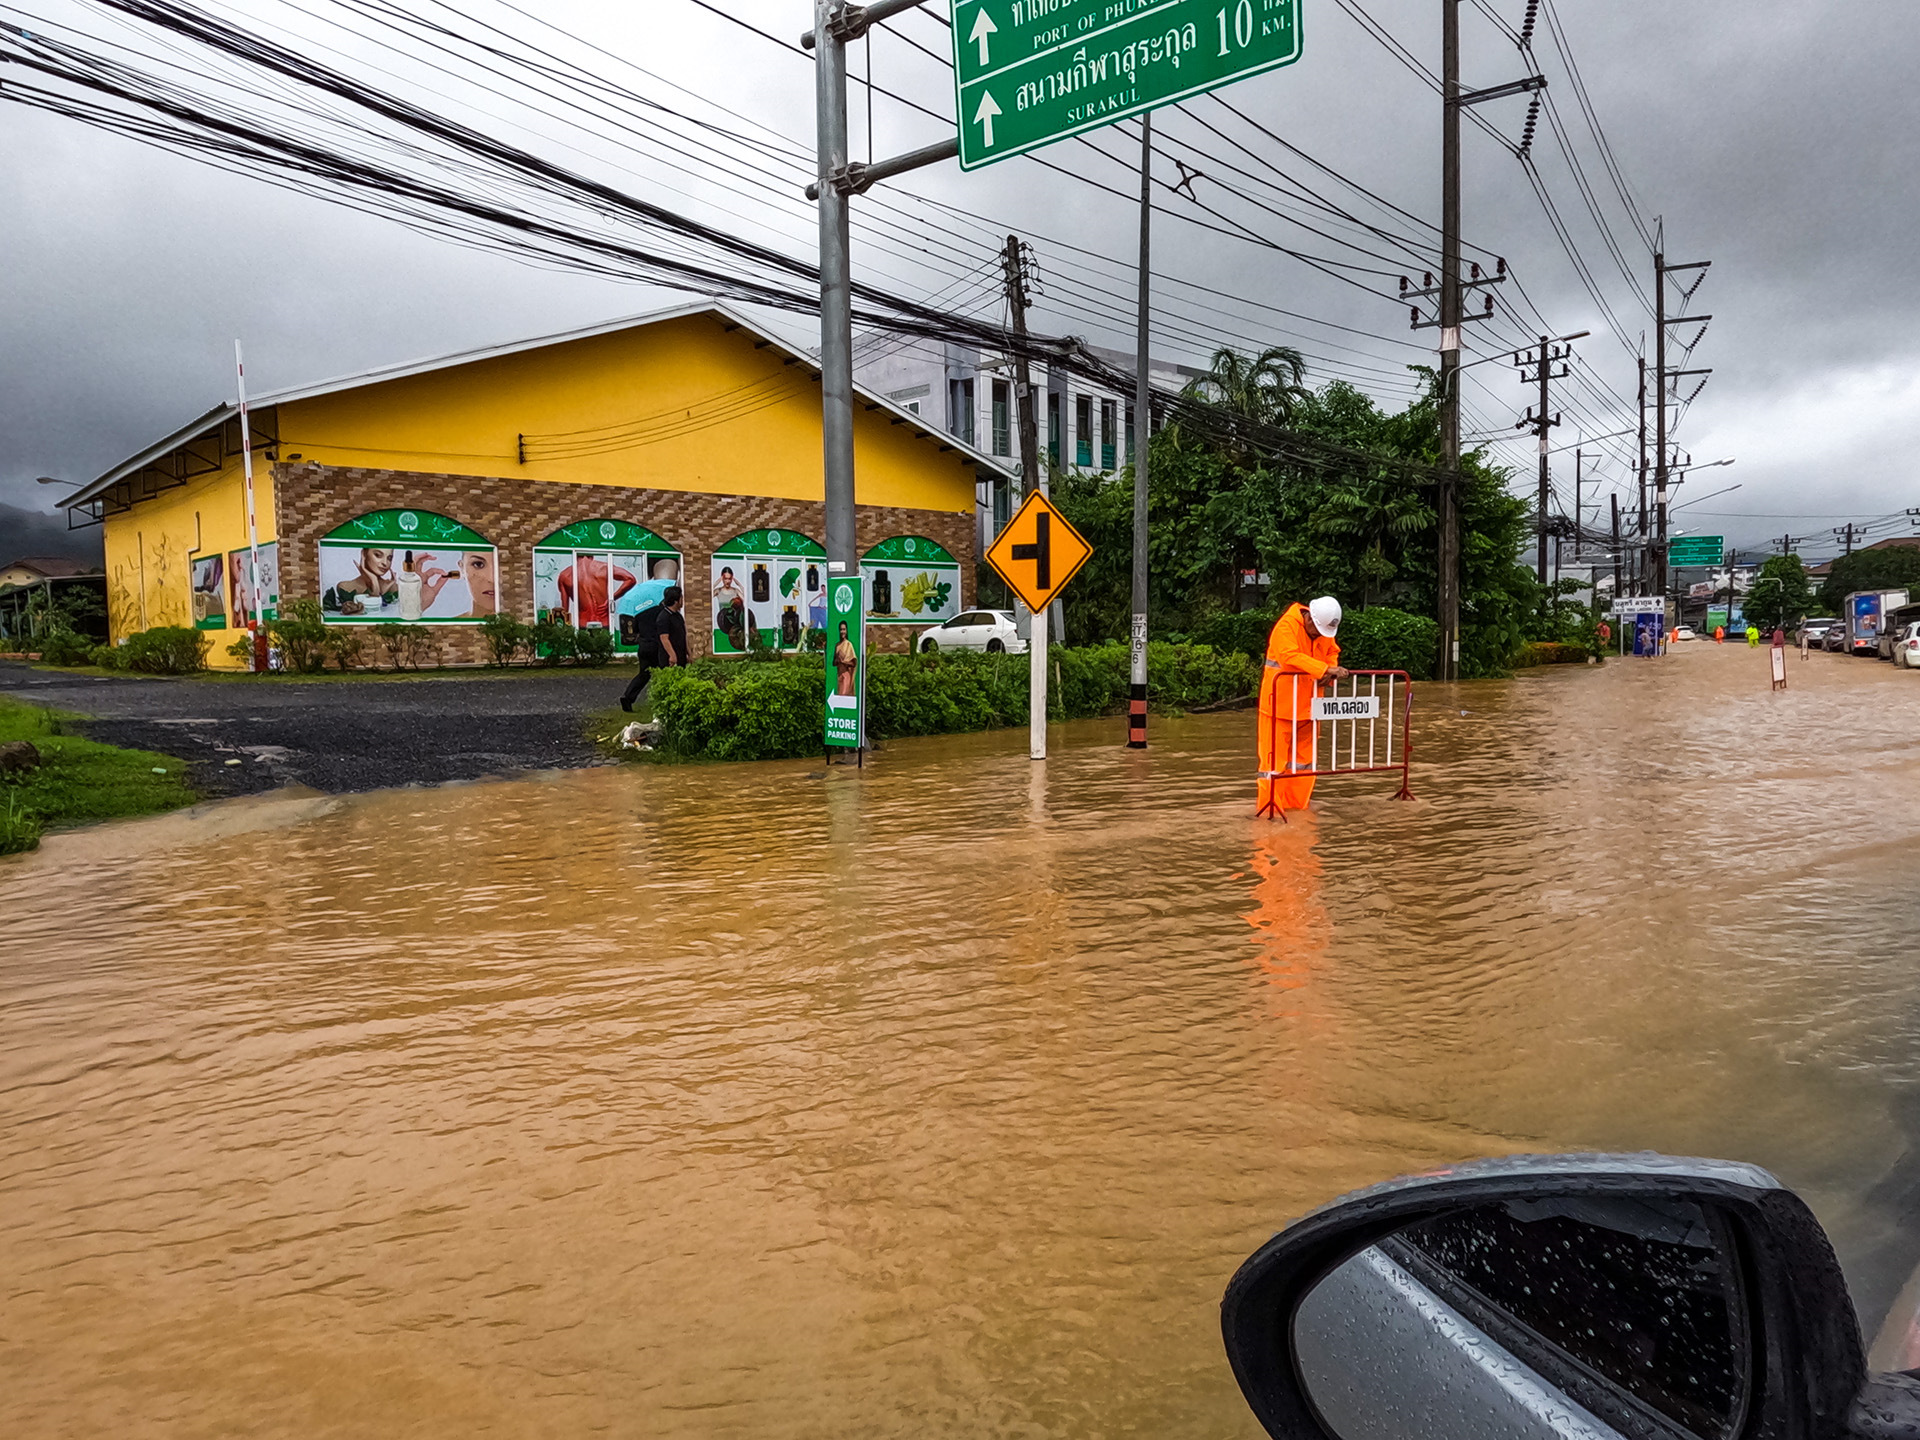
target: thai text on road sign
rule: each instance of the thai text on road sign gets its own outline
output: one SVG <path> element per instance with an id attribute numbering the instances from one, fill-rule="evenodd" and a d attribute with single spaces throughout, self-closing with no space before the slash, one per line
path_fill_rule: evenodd
<path id="1" fill-rule="evenodd" d="M 1302 51 L 1299 0 L 952 0 L 952 27 L 961 167 L 976 168 L 1292 62 Z"/>
<path id="2" fill-rule="evenodd" d="M 1673 538 L 1668 545 L 1668 564 L 1672 568 L 1717 567 L 1721 565 L 1725 556 L 1724 536 L 1689 536 Z"/>
<path id="3" fill-rule="evenodd" d="M 1666 602 L 1665 597 L 1618 597 L 1612 602 L 1611 611 L 1615 616 L 1623 616 L 1648 614 L 1664 616 L 1666 611 Z"/>
<path id="4" fill-rule="evenodd" d="M 986 558 L 995 571 L 1034 613 L 1043 610 L 1092 554 L 1092 548 L 1041 493 L 1032 491 L 987 551 Z"/>
<path id="5" fill-rule="evenodd" d="M 1381 716 L 1380 701 L 1378 694 L 1359 695 L 1316 696 L 1313 701 L 1312 719 L 1316 721 L 1375 720 Z"/>

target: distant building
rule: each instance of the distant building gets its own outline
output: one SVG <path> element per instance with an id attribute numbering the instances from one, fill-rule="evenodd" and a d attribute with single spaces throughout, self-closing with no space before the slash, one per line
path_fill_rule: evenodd
<path id="1" fill-rule="evenodd" d="M 855 383 L 941 428 L 946 434 L 1001 461 L 1017 475 L 1019 464 L 1019 414 L 1013 363 L 1008 357 L 967 346 L 869 331 L 856 336 L 854 352 Z M 1063 471 L 1112 472 L 1131 462 L 1134 445 L 1134 393 L 1120 394 L 1042 365 L 1029 366 L 1036 397 L 1036 419 L 1041 461 Z M 981 485 L 978 544 L 983 548 L 1007 517 L 1011 498 L 1006 485 Z M 1175 392 L 1206 372 L 1156 359 L 1149 364 L 1149 383 L 1158 391 Z M 1132 354 L 1089 345 L 1089 352 L 1112 368 L 1131 375 L 1136 361 Z"/>
<path id="2" fill-rule="evenodd" d="M 236 408 L 226 402 L 100 476 L 65 503 L 104 526 L 109 617 L 114 637 L 164 623 L 220 631 L 247 624 L 256 591 L 268 619 L 286 597 L 317 600 L 328 626 L 429 625 L 443 659 L 469 663 L 486 655 L 480 623 L 495 613 L 615 631 L 616 650 L 634 649 L 634 616 L 621 600 L 651 578 L 682 584 L 693 654 L 741 654 L 760 645 L 795 651 L 826 624 L 822 420 L 817 365 L 720 303 L 699 302 L 656 313 L 258 396 L 250 414 L 261 574 L 252 574 Z M 906 650 L 914 632 L 967 608 L 974 581 L 976 494 L 1007 472 L 980 449 L 878 394 L 856 393 L 857 544 L 870 578 L 872 645 Z M 212 664 L 239 665 L 216 640 Z"/>
<path id="3" fill-rule="evenodd" d="M 59 557 L 22 557 L 0 568 L 0 591 L 12 587 L 34 585 L 46 580 L 70 578 L 101 573 L 99 567 L 75 560 Z"/>

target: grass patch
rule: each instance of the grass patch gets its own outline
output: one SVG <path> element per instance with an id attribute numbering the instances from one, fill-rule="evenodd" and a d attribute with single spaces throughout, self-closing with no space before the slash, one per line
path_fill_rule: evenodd
<path id="1" fill-rule="evenodd" d="M 123 680 L 187 680 L 242 685 L 369 683 L 409 683 L 420 681 L 471 679 L 538 679 L 558 676 L 597 677 L 605 682 L 608 674 L 631 666 L 631 660 L 622 660 L 609 668 L 557 667 L 540 664 L 500 668 L 478 665 L 437 667 L 420 670 L 365 669 L 342 672 L 337 669 L 304 673 L 281 670 L 260 675 L 245 671 L 210 669 L 185 677 L 144 675 L 92 665 L 62 666 L 35 662 L 32 669 L 74 677 L 108 677 Z"/>
<path id="2" fill-rule="evenodd" d="M 173 757 L 107 745 L 64 733 L 65 724 L 79 717 L 0 697 L 0 743 L 24 739 L 35 746 L 45 763 L 25 774 L 0 780 L 0 855 L 34 849 L 44 831 L 110 819 L 159 813 L 193 803 L 198 797 L 186 781 L 183 763 Z"/>

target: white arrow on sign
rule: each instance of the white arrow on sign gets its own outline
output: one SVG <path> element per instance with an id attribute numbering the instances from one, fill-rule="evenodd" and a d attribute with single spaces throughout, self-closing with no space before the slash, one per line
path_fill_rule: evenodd
<path id="1" fill-rule="evenodd" d="M 973 120 L 983 126 L 984 146 L 990 149 L 994 143 L 993 118 L 1003 113 L 989 92 L 983 91 L 980 103 Z"/>
<path id="2" fill-rule="evenodd" d="M 998 28 L 983 6 L 976 14 L 976 18 L 969 36 L 969 43 L 977 43 L 979 47 L 979 64 L 984 69 L 990 65 L 989 48 L 989 37 L 996 32 Z"/>

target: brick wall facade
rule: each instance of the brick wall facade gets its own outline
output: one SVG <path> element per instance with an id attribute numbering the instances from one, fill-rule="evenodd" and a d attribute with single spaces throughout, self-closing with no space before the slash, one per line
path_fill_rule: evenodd
<path id="1" fill-rule="evenodd" d="M 820 541 L 824 531 L 824 504 L 746 495 L 630 488 L 280 462 L 273 469 L 283 599 L 318 598 L 318 539 L 346 522 L 371 511 L 409 507 L 444 514 L 483 536 L 498 549 L 500 607 L 525 622 L 533 621 L 532 547 L 557 529 L 583 520 L 614 519 L 648 527 L 682 552 L 690 647 L 696 657 L 708 654 L 711 634 L 711 556 L 735 536 L 764 526 L 794 530 Z M 888 536 L 924 535 L 943 546 L 961 562 L 961 607 L 973 603 L 974 515 L 863 505 L 856 510 L 856 545 L 861 553 Z M 484 640 L 472 625 L 431 626 L 447 664 L 484 660 Z M 908 626 L 873 625 L 867 634 L 874 651 L 905 651 L 914 630 Z"/>

